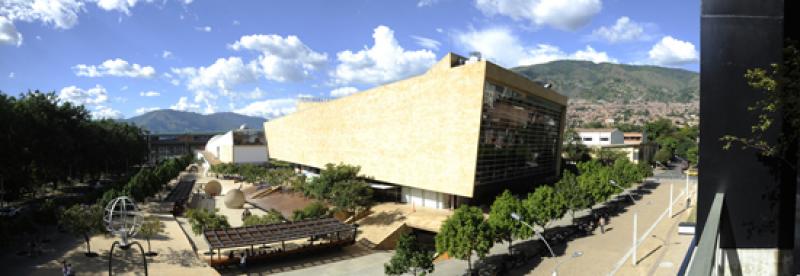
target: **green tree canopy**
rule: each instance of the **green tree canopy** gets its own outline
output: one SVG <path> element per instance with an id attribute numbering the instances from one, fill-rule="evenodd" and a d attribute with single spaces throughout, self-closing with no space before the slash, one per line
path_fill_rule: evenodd
<path id="1" fill-rule="evenodd" d="M 544 185 L 535 189 L 534 193 L 528 194 L 527 198 L 523 200 L 521 204 L 523 212 L 522 213 L 523 219 L 532 225 L 538 225 L 545 229 L 548 223 L 563 216 L 566 211 L 565 203 L 563 202 L 561 197 L 557 195 L 553 187 Z"/>
<path id="2" fill-rule="evenodd" d="M 656 153 L 653 160 L 661 164 L 667 164 L 672 157 L 672 152 L 668 149 L 670 148 L 660 148 Z"/>
<path id="3" fill-rule="evenodd" d="M 561 197 L 560 201 L 563 202 L 565 209 L 571 213 L 572 220 L 574 221 L 574 212 L 588 207 L 590 201 L 587 197 L 588 193 L 582 189 L 578 182 L 577 177 L 572 172 L 565 170 L 562 177 L 555 185 L 555 189 L 557 196 Z"/>
<path id="4" fill-rule="evenodd" d="M 521 202 L 507 190 L 506 190 L 495 199 L 490 209 L 489 217 L 487 222 L 491 227 L 496 241 L 508 241 L 508 246 L 509 254 L 512 254 L 512 242 L 514 237 L 521 237 L 523 233 L 519 230 L 525 227 L 511 217 L 511 213 L 521 213 Z"/>
<path id="5" fill-rule="evenodd" d="M 261 225 L 279 223 L 286 221 L 286 220 L 280 212 L 274 209 L 270 209 L 266 214 L 262 215 L 251 215 L 244 218 L 243 225 L 246 226 Z"/>
<path id="6" fill-rule="evenodd" d="M 300 220 L 309 219 L 328 217 L 330 214 L 329 210 L 322 202 L 316 201 L 310 204 L 302 209 L 296 210 L 293 211 L 293 216 L 292 220 L 296 221 Z"/>
<path id="7" fill-rule="evenodd" d="M 352 180 L 357 180 L 359 176 L 360 167 L 344 164 L 335 165 L 330 163 L 321 171 L 319 176 L 311 180 L 311 182 L 306 185 L 306 194 L 317 199 L 329 199 L 330 197 L 331 191 L 336 183 Z"/>
<path id="8" fill-rule="evenodd" d="M 467 261 L 468 265 L 468 270 L 472 271 L 471 256 L 475 252 L 480 258 L 484 258 L 493 244 L 493 237 L 491 227 L 485 222 L 483 214 L 478 207 L 462 205 L 446 220 L 442 224 L 439 232 L 435 238 L 436 249 L 438 253 L 442 253 L 447 252 L 450 256 Z"/>
<path id="9" fill-rule="evenodd" d="M 372 203 L 372 190 L 364 180 L 351 179 L 351 180 L 340 181 L 334 184 L 330 192 L 330 201 L 337 210 L 344 211 L 352 214 L 359 208 L 368 208 Z"/>
<path id="10" fill-rule="evenodd" d="M 90 240 L 93 235 L 104 231 L 103 218 L 103 208 L 98 205 L 78 205 L 76 204 L 65 210 L 60 217 L 60 224 L 70 233 L 74 235 L 83 237 L 84 241 L 86 242 L 87 254 L 91 254 Z"/>
<path id="11" fill-rule="evenodd" d="M 142 224 L 138 233 L 147 240 L 148 248 L 148 252 L 152 253 L 150 239 L 164 232 L 164 228 L 165 226 L 163 222 L 157 217 L 153 216 L 149 216 L 144 219 Z"/>
<path id="12" fill-rule="evenodd" d="M 217 211 L 211 212 L 204 208 L 199 208 L 195 209 L 191 209 L 187 210 L 186 215 L 192 228 L 193 233 L 197 235 L 202 235 L 205 230 L 219 229 L 228 228 L 230 227 L 226 216 L 222 215 L 216 214 Z"/>
<path id="13" fill-rule="evenodd" d="M 433 262 L 433 252 L 425 249 L 418 244 L 414 235 L 408 234 L 403 234 L 398 240 L 397 246 L 394 254 L 388 263 L 384 265 L 385 274 L 390 275 L 401 275 L 410 272 L 414 275 L 423 275 L 426 273 L 432 273 L 435 268 Z"/>

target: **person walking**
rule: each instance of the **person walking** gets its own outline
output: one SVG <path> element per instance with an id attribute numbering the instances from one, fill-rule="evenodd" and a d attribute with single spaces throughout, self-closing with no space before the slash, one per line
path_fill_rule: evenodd
<path id="1" fill-rule="evenodd" d="M 601 231 L 601 234 L 604 234 L 605 232 L 605 227 L 606 221 L 605 216 L 601 215 L 599 218 L 599 222 L 598 223 L 600 227 Z"/>

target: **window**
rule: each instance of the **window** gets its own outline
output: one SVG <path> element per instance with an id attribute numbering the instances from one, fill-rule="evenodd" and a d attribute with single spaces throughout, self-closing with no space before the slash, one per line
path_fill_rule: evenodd
<path id="1" fill-rule="evenodd" d="M 600 141 L 609 141 L 609 138 L 607 137 L 602 137 L 601 136 Z"/>
<path id="2" fill-rule="evenodd" d="M 585 141 L 589 142 L 593 140 L 592 137 L 583 137 L 583 139 L 582 137 L 583 141 Z"/>

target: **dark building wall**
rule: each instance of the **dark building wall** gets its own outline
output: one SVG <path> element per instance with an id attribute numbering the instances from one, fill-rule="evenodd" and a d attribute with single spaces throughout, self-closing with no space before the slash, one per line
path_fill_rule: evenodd
<path id="1" fill-rule="evenodd" d="M 773 165 L 752 150 L 743 150 L 735 146 L 728 150 L 722 150 L 723 143 L 719 139 L 724 135 L 749 136 L 755 117 L 747 109 L 763 94 L 750 88 L 744 78 L 745 70 L 758 67 L 768 68 L 770 64 L 782 61 L 784 1 L 704 0 L 702 4 L 701 30 L 700 101 L 700 166 L 698 204 L 698 224 L 697 233 L 701 233 L 715 193 L 726 192 L 725 201 L 721 221 L 721 248 L 792 248 L 793 244 L 795 186 L 780 180 L 780 174 L 770 169 Z"/>

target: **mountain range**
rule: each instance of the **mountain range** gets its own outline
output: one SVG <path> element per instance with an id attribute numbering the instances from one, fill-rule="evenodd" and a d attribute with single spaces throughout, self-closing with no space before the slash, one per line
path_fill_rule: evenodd
<path id="1" fill-rule="evenodd" d="M 229 130 L 239 128 L 242 124 L 253 129 L 263 129 L 263 123 L 267 120 L 259 117 L 248 116 L 230 112 L 224 112 L 209 114 L 207 115 L 191 112 L 180 111 L 168 109 L 162 109 L 148 112 L 138 116 L 123 120 L 141 127 L 149 131 L 154 134 L 173 133 L 192 133 L 215 132 L 224 132 Z"/>
<path id="2" fill-rule="evenodd" d="M 628 101 L 650 101 L 670 103 L 674 102 L 687 103 L 699 100 L 699 73 L 686 70 L 645 65 L 630 65 L 607 63 L 595 63 L 588 61 L 560 60 L 542 64 L 512 68 L 513 71 L 523 75 L 535 81 L 552 84 L 554 90 L 569 97 L 594 101 L 602 100 L 607 102 Z"/>

